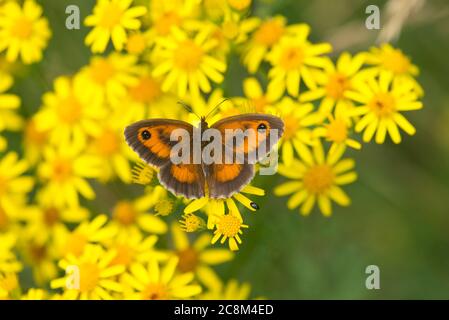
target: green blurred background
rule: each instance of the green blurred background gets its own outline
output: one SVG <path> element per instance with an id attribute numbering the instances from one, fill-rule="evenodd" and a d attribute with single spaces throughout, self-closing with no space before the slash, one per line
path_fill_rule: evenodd
<path id="1" fill-rule="evenodd" d="M 408 18 L 399 37 L 393 44 L 403 50 L 421 70 L 419 80 L 425 91 L 424 110 L 409 113 L 409 118 L 418 130 L 414 137 L 405 137 L 402 145 L 396 146 L 389 142 L 383 145 L 365 144 L 361 152 L 348 152 L 356 159 L 359 181 L 346 188 L 353 201 L 349 208 L 335 208 L 332 218 L 325 218 L 316 210 L 308 218 L 286 209 L 286 198 L 277 198 L 271 194 L 258 201 L 262 209 L 255 214 L 244 212 L 250 229 L 245 230 L 244 243 L 234 260 L 217 268 L 223 278 L 234 278 L 252 283 L 252 295 L 278 299 L 306 299 L 319 298 L 344 299 L 449 298 L 449 62 L 449 2 L 443 0 L 423 1 L 423 6 Z M 381 26 L 385 27 L 388 21 L 384 8 L 387 1 L 327 0 L 309 1 L 283 0 L 277 1 L 254 1 L 253 14 L 264 17 L 279 14 L 286 16 L 289 23 L 306 22 L 312 26 L 311 39 L 315 42 L 330 41 L 334 47 L 334 57 L 344 50 L 355 52 L 367 49 L 376 43 L 380 31 L 365 29 L 365 7 L 376 3 L 381 9 Z M 88 28 L 70 31 L 65 28 L 65 6 L 72 4 L 80 5 L 82 20 L 91 12 L 95 1 L 49 1 L 40 1 L 53 31 L 53 35 L 43 61 L 33 66 L 18 78 L 13 91 L 22 97 L 22 108 L 28 117 L 38 109 L 42 93 L 52 89 L 52 80 L 59 75 L 74 73 L 89 61 L 90 51 L 82 44 Z M 227 77 L 233 80 L 225 83 L 225 96 L 241 95 L 241 80 L 247 75 L 236 58 L 232 58 Z M 381 290 L 366 290 L 365 285 L 365 268 L 372 264 L 379 266 Z M 273 177 L 259 177 L 255 184 L 264 186 Z M 98 201 L 114 202 L 106 195 L 100 195 Z M 284 180 L 280 177 L 275 177 L 275 185 Z M 17 148 L 20 141 L 10 143 Z M 136 193 L 141 193 L 141 188 L 135 188 Z M 11 140 L 19 139 L 13 134 Z"/>

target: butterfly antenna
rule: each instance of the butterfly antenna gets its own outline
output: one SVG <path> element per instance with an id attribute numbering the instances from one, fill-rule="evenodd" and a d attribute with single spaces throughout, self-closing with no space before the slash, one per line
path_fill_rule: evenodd
<path id="1" fill-rule="evenodd" d="M 186 111 L 193 114 L 197 117 L 199 118 L 197 119 L 201 119 L 201 118 L 198 114 L 197 115 L 194 111 L 191 106 L 182 101 L 179 101 L 176 103 L 182 106 L 186 109 Z"/>
<path id="2" fill-rule="evenodd" d="M 205 117 L 206 120 L 210 115 L 211 115 L 225 102 L 229 100 L 230 99 L 226 98 L 224 99 L 213 108 Z"/>

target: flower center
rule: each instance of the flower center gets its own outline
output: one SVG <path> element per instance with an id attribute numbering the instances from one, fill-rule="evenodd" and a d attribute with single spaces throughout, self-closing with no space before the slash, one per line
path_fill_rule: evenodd
<path id="1" fill-rule="evenodd" d="M 169 200 L 162 200 L 158 202 L 157 202 L 154 207 L 154 211 L 159 215 L 166 216 L 170 214 L 172 212 L 173 208 L 173 202 Z"/>
<path id="2" fill-rule="evenodd" d="M 168 290 L 165 285 L 164 285 L 160 283 L 154 283 L 156 284 L 151 284 L 147 285 L 145 289 L 141 292 L 142 299 L 147 300 L 167 300 L 169 297 Z"/>
<path id="3" fill-rule="evenodd" d="M 111 78 L 112 78 L 115 73 L 115 69 L 113 65 L 111 63 L 104 59 L 98 59 L 94 61 L 93 60 L 90 70 L 91 77 L 92 77 L 94 81 L 101 85 L 103 85 Z"/>
<path id="4" fill-rule="evenodd" d="M 62 182 L 66 181 L 68 178 L 72 176 L 72 167 L 70 161 L 65 159 L 59 158 L 61 159 L 55 159 L 53 163 L 53 172 L 52 179 L 57 181 Z"/>
<path id="5" fill-rule="evenodd" d="M 332 121 L 326 126 L 327 130 L 327 137 L 328 139 L 337 143 L 341 143 L 345 141 L 347 138 L 347 128 L 346 124 L 343 120 L 339 119 L 336 119 Z"/>
<path id="6" fill-rule="evenodd" d="M 287 115 L 289 116 L 283 117 L 284 123 L 284 133 L 283 137 L 286 141 L 290 140 L 295 136 L 298 131 L 300 127 L 299 120 L 296 118 L 291 116 L 291 115 Z"/>
<path id="7" fill-rule="evenodd" d="M 116 220 L 123 225 L 127 226 L 133 224 L 135 221 L 137 214 L 137 213 L 130 202 L 126 201 L 121 201 L 116 204 L 116 205 L 113 211 L 113 216 L 115 220 Z"/>
<path id="8" fill-rule="evenodd" d="M 200 65 L 203 55 L 203 50 L 196 44 L 190 40 L 186 40 L 180 44 L 175 52 L 174 57 L 174 62 L 177 67 L 184 70 L 188 72 L 191 71 L 196 71 Z"/>
<path id="9" fill-rule="evenodd" d="M 373 98 L 368 104 L 372 111 L 379 117 L 388 117 L 394 113 L 396 109 L 395 104 L 395 100 L 393 96 L 391 94 L 387 93 L 377 93 Z"/>
<path id="10" fill-rule="evenodd" d="M 327 94 L 328 96 L 337 100 L 342 98 L 345 91 L 345 90 L 349 89 L 350 85 L 349 81 L 348 80 L 344 75 L 339 73 L 334 73 L 336 74 L 331 75 L 326 86 Z"/>
<path id="11" fill-rule="evenodd" d="M 168 11 L 161 15 L 161 17 L 155 22 L 155 26 L 156 30 L 160 35 L 165 36 L 169 34 L 173 26 L 180 26 L 181 24 L 181 19 L 178 14 L 174 11 Z"/>
<path id="12" fill-rule="evenodd" d="M 99 153 L 100 154 L 106 157 L 115 154 L 119 150 L 120 142 L 116 134 L 113 130 L 109 129 L 105 129 L 102 133 L 96 140 L 96 149 Z"/>
<path id="13" fill-rule="evenodd" d="M 231 238 L 235 237 L 239 232 L 242 224 L 240 220 L 235 216 L 230 214 L 228 214 L 221 217 L 217 225 L 217 229 L 219 233 L 226 237 Z"/>
<path id="14" fill-rule="evenodd" d="M 316 165 L 308 169 L 303 178 L 303 182 L 306 189 L 311 193 L 316 194 L 320 194 L 327 190 L 328 188 L 332 186 L 334 179 L 334 175 L 330 166 L 326 165 Z"/>
<path id="15" fill-rule="evenodd" d="M 400 50 L 395 50 L 384 54 L 382 59 L 382 63 L 385 68 L 397 74 L 401 74 L 405 73 L 409 70 L 411 63 L 410 64 L 410 59 L 403 54 Z"/>
<path id="16" fill-rule="evenodd" d="M 178 270 L 183 273 L 188 272 L 194 271 L 196 268 L 198 264 L 199 260 L 198 253 L 194 248 L 189 247 L 185 249 L 177 252 L 178 258 L 179 256 Z"/>
<path id="17" fill-rule="evenodd" d="M 284 28 L 283 24 L 278 21 L 274 20 L 270 20 L 263 23 L 255 33 L 254 36 L 254 40 L 259 44 L 270 47 L 271 46 L 278 42 L 278 41 L 284 32 Z"/>
<path id="18" fill-rule="evenodd" d="M 23 39 L 27 39 L 32 35 L 33 27 L 32 21 L 31 21 L 27 18 L 25 16 L 21 16 L 16 19 L 12 28 L 11 27 L 11 32 L 13 36 Z"/>
<path id="19" fill-rule="evenodd" d="M 97 265 L 93 263 L 82 263 L 80 266 L 79 270 L 80 280 L 79 282 L 80 288 L 79 288 L 81 292 L 86 292 L 94 290 L 96 287 L 100 278 L 100 271 Z"/>
<path id="20" fill-rule="evenodd" d="M 124 12 L 122 8 L 118 5 L 118 3 L 113 2 L 109 2 L 104 8 L 99 20 L 99 26 L 110 29 L 121 23 L 120 22 Z"/>
<path id="21" fill-rule="evenodd" d="M 55 208 L 48 208 L 44 210 L 44 212 L 43 216 L 45 224 L 50 227 L 56 224 L 59 220 L 60 214 L 59 215 L 59 210 Z"/>
<path id="22" fill-rule="evenodd" d="M 82 105 L 81 105 L 76 97 L 72 95 L 71 95 L 61 101 L 58 110 L 58 114 L 60 119 L 64 122 L 70 124 L 76 123 L 81 117 Z"/>
<path id="23" fill-rule="evenodd" d="M 39 131 L 37 130 L 36 125 L 34 121 L 29 121 L 26 126 L 25 131 L 26 141 L 31 144 L 34 145 L 44 145 L 47 141 L 47 133 L 45 132 Z"/>
<path id="24" fill-rule="evenodd" d="M 304 59 L 304 52 L 302 48 L 300 47 L 287 47 L 282 53 L 280 59 L 280 65 L 286 70 L 290 70 L 299 68 L 303 63 Z"/>
<path id="25" fill-rule="evenodd" d="M 85 235 L 78 232 L 72 232 L 68 237 L 65 247 L 65 254 L 70 254 L 70 253 L 78 257 L 79 256 L 81 255 L 88 241 L 87 237 Z"/>
<path id="26" fill-rule="evenodd" d="M 122 265 L 127 266 L 131 264 L 133 260 L 134 256 L 134 250 L 130 247 L 128 245 L 123 244 L 115 247 L 116 253 L 116 254 L 115 258 L 111 261 L 110 265 Z"/>
<path id="27" fill-rule="evenodd" d="M 34 262 L 40 262 L 44 260 L 47 254 L 47 251 L 45 246 L 43 246 L 32 244 L 34 245 L 31 245 L 29 250 L 31 258 Z"/>
<path id="28" fill-rule="evenodd" d="M 139 54 L 143 52 L 145 48 L 145 37 L 142 35 L 137 33 L 129 36 L 128 41 L 127 39 L 126 50 L 131 54 Z"/>
<path id="29" fill-rule="evenodd" d="M 135 100 L 139 102 L 146 103 L 150 103 L 156 100 L 161 95 L 161 91 L 159 83 L 156 80 L 149 76 L 146 76 L 141 78 L 139 82 L 134 86 L 129 89 L 129 93 L 131 97 Z"/>

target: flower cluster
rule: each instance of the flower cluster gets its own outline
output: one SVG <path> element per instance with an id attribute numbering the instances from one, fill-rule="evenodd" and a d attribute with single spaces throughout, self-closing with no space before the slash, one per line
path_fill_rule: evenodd
<path id="1" fill-rule="evenodd" d="M 263 216 L 263 208 L 255 198 L 264 196 L 273 186 L 256 187 L 258 178 L 229 199 L 185 199 L 173 195 L 159 184 L 155 169 L 140 161 L 124 141 L 123 131 L 126 126 L 141 119 L 154 118 L 180 119 L 194 124 L 197 119 L 176 102 L 180 100 L 190 104 L 195 113 L 204 115 L 220 103 L 218 112 L 210 118 L 210 123 L 227 116 L 248 112 L 274 114 L 284 119 L 285 131 L 280 141 L 278 174 L 288 179 L 274 188 L 274 195 L 289 196 L 285 207 L 307 216 L 316 206 L 325 217 L 332 214 L 332 202 L 348 207 L 351 200 L 342 187 L 357 180 L 354 160 L 344 156 L 348 149 L 359 150 L 372 140 L 380 144 L 389 136 L 394 144 L 402 141 L 400 130 L 412 136 L 416 130 L 405 116 L 406 112 L 421 109 L 423 91 L 416 79 L 418 68 L 398 49 L 387 44 L 354 54 L 343 51 L 334 62 L 328 55 L 332 50 L 330 43 L 314 43 L 309 39 L 310 27 L 306 24 L 288 24 L 283 16 L 261 18 L 251 15 L 251 0 L 184 0 L 162 1 L 99 0 L 83 23 L 89 30 L 84 43 L 92 52 L 89 63 L 71 75 L 59 75 L 53 81 L 51 89 L 42 95 L 39 107 L 33 114 L 21 112 L 21 98 L 8 92 L 13 85 L 16 65 L 37 63 L 42 60 L 51 35 L 49 24 L 42 7 L 33 0 L 0 2 L 0 298 L 27 299 L 167 299 L 175 298 L 244 299 L 250 297 L 250 287 L 235 280 L 222 281 L 213 266 L 232 260 L 250 226 L 244 223 L 247 210 Z M 230 62 L 233 57 L 248 76 L 240 81 L 243 94 L 230 90 Z M 18 276 L 25 267 L 31 269 L 34 285 L 24 293 Z M 3 135 L 22 138 L 22 144 L 15 148 Z"/>

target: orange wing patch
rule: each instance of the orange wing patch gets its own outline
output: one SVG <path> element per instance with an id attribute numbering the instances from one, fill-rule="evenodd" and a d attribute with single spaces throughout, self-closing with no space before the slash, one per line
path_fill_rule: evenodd
<path id="1" fill-rule="evenodd" d="M 231 145 L 229 144 L 235 143 L 235 152 L 243 152 L 247 154 L 256 150 L 261 143 L 266 140 L 269 136 L 270 129 L 272 128 L 268 121 L 260 120 L 247 120 L 245 121 L 235 121 L 224 123 L 215 127 L 214 127 L 220 131 L 223 137 L 225 137 L 225 144 Z M 240 130 L 244 133 L 246 133 L 243 139 L 244 140 L 233 142 L 231 137 L 226 137 L 226 130 Z"/>
<path id="2" fill-rule="evenodd" d="M 178 129 L 177 127 L 168 125 L 163 126 L 143 127 L 138 130 L 138 137 L 139 141 L 153 153 L 158 157 L 165 159 L 169 158 L 172 145 L 174 142 L 170 140 L 170 136 L 173 130 Z"/>
<path id="3" fill-rule="evenodd" d="M 187 164 L 180 164 L 176 165 L 172 165 L 170 171 L 173 177 L 180 182 L 187 183 L 191 184 L 195 182 L 198 182 L 198 178 L 195 165 Z"/>
<path id="4" fill-rule="evenodd" d="M 242 170 L 242 165 L 240 164 L 216 164 L 214 167 L 214 175 L 217 181 L 221 183 L 233 180 L 237 177 L 238 177 L 240 173 Z"/>

